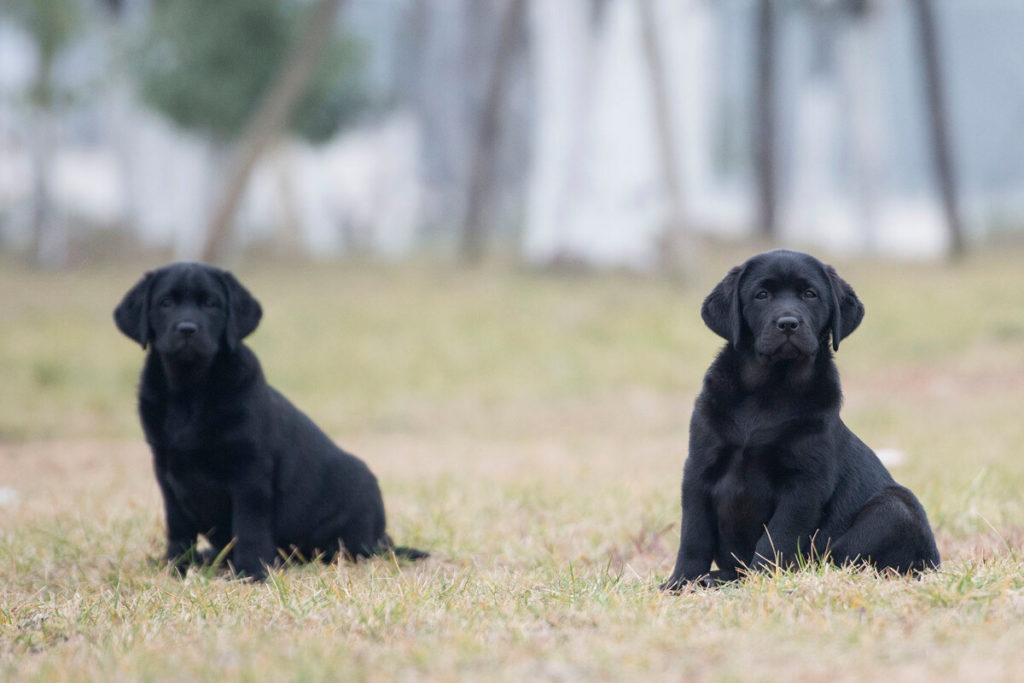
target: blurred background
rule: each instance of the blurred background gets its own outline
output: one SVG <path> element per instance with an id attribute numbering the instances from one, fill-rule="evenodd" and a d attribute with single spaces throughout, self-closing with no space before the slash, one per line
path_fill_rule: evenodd
<path id="1" fill-rule="evenodd" d="M 132 0 L 0 0 L 0 250 L 49 269 L 148 252 L 224 263 L 251 251 L 280 257 L 424 259 L 471 263 L 497 257 L 533 264 L 591 265 L 645 271 L 694 269 L 707 242 L 754 239 L 841 254 L 941 260 L 978 246 L 1021 241 L 1024 231 L 1024 2 L 1009 0 Z"/>
<path id="2" fill-rule="evenodd" d="M 0 605 L 0 679 L 65 678 L 70 665 L 97 680 L 153 679 L 247 662 L 256 678 L 339 677 L 354 656 L 377 678 L 514 672 L 563 678 L 664 665 L 661 678 L 750 677 L 751 661 L 769 678 L 822 679 L 822 660 L 899 667 L 888 679 L 948 679 L 963 671 L 1019 672 L 1024 542 L 1024 98 L 1024 0 L 0 0 Z M 837 355 L 846 398 L 842 418 L 924 502 L 947 570 L 912 587 L 831 589 L 832 580 L 778 584 L 781 603 L 729 620 L 729 601 L 747 606 L 751 592 L 722 593 L 726 615 L 714 627 L 620 591 L 625 582 L 653 588 L 670 570 L 678 541 L 680 471 L 686 456 L 688 418 L 709 362 L 724 343 L 700 322 L 701 300 L 731 266 L 772 245 L 808 250 L 833 264 L 866 304 L 866 319 Z M 327 641 L 285 637 L 333 592 L 298 590 L 261 612 L 246 598 L 222 612 L 173 602 L 156 567 L 165 521 L 135 407 L 142 349 L 116 331 L 110 312 L 145 270 L 172 259 L 200 259 L 230 267 L 261 302 L 265 318 L 249 342 L 272 383 L 342 445 L 365 459 L 382 482 L 393 537 L 436 554 L 411 583 L 382 581 L 377 569 L 340 569 L 365 607 L 345 597 L 322 625 Z M 579 668 L 521 668 L 538 658 L 579 663 Z M 270 644 L 234 633 L 251 624 Z M 639 624 L 654 633 L 634 655 Z M 371 587 L 393 583 L 401 599 Z"/>

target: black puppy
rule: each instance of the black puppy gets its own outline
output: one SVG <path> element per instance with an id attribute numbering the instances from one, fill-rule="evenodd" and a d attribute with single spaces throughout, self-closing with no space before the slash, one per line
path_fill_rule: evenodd
<path id="1" fill-rule="evenodd" d="M 683 473 L 681 542 L 674 571 L 661 588 L 675 590 L 690 582 L 711 583 L 736 579 L 740 570 L 792 565 L 799 558 L 829 557 L 838 564 L 864 563 L 906 574 L 939 566 L 940 558 L 924 509 L 911 491 L 895 483 L 875 454 L 847 428 L 840 418 L 841 390 L 831 351 L 861 323 L 865 309 L 851 287 L 831 267 L 806 254 L 779 250 L 758 255 L 731 270 L 705 300 L 700 314 L 710 329 L 729 341 L 708 370 L 691 418 L 689 455 Z"/>
<path id="2" fill-rule="evenodd" d="M 194 551 L 198 533 L 212 544 L 211 557 L 224 552 L 238 574 L 262 579 L 279 556 L 278 549 L 300 557 L 332 559 L 339 550 L 352 559 L 390 550 L 415 560 L 427 555 L 417 550 L 395 547 L 385 531 L 385 511 L 377 480 L 362 461 L 337 447 L 313 422 L 266 382 L 255 354 L 241 342 L 258 326 L 262 313 L 260 305 L 231 273 L 199 263 L 176 263 L 147 273 L 125 296 L 113 314 L 118 328 L 145 348 L 151 344 L 139 382 L 139 409 L 142 425 L 154 457 L 155 472 L 164 501 L 167 525 L 167 558 L 180 571 L 199 559 Z"/>

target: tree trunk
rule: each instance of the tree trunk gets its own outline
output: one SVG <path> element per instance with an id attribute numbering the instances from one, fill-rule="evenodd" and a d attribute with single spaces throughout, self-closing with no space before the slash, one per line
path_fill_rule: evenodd
<path id="1" fill-rule="evenodd" d="M 882 71 L 879 60 L 882 52 L 877 14 L 862 4 L 852 7 L 851 22 L 840 42 L 843 57 L 841 61 L 846 75 L 844 99 L 849 109 L 853 146 L 854 191 L 858 221 L 861 226 L 861 244 L 866 253 L 876 253 L 879 246 L 879 219 L 880 193 L 884 147 L 884 130 L 880 115 L 884 108 L 880 105 L 879 76 Z"/>
<path id="2" fill-rule="evenodd" d="M 933 4 L 932 0 L 914 0 L 913 4 L 916 11 L 925 84 L 925 97 L 930 123 L 933 162 L 950 239 L 950 254 L 953 259 L 960 259 L 965 251 L 963 232 L 958 206 L 958 195 L 946 116 L 943 82 Z"/>
<path id="3" fill-rule="evenodd" d="M 293 176 L 293 151 L 287 141 L 282 141 L 269 152 L 270 159 L 276 178 L 280 202 L 276 228 L 274 232 L 273 247 L 278 254 L 288 257 L 296 257 L 302 253 L 302 225 Z"/>
<path id="4" fill-rule="evenodd" d="M 759 0 L 757 9 L 756 40 L 755 127 L 755 160 L 758 201 L 758 231 L 764 238 L 773 239 L 776 235 L 775 139 L 775 108 L 774 104 L 775 88 L 775 35 L 774 0 Z"/>
<path id="5" fill-rule="evenodd" d="M 663 267 L 684 275 L 692 271 L 695 261 L 692 251 L 692 240 L 685 222 L 683 195 L 674 124 L 666 80 L 662 48 L 658 36 L 653 0 L 640 0 L 638 8 L 641 27 L 641 36 L 651 93 L 660 169 L 667 207 L 662 235 L 661 254 Z"/>
<path id="6" fill-rule="evenodd" d="M 29 257 L 35 266 L 49 268 L 60 268 L 66 265 L 68 254 L 68 229 L 55 214 L 52 201 L 51 184 L 54 170 L 53 166 L 57 141 L 57 115 L 53 77 L 53 68 L 57 49 L 41 50 L 41 58 L 37 77 L 32 89 L 35 111 L 30 140 L 32 160 L 31 238 Z"/>
<path id="7" fill-rule="evenodd" d="M 344 0 L 319 0 L 310 12 L 306 27 L 300 35 L 290 55 L 268 87 L 259 104 L 240 135 L 219 200 L 212 213 L 205 232 L 206 240 L 202 253 L 202 260 L 213 263 L 222 261 L 226 254 L 233 217 L 242 198 L 252 171 L 263 152 L 285 131 L 295 107 L 305 91 L 314 73 L 318 58 L 331 38 L 335 16 Z"/>
<path id="8" fill-rule="evenodd" d="M 31 236 L 29 257 L 34 265 L 47 268 L 59 268 L 65 265 L 67 257 L 67 240 L 66 227 L 61 225 L 53 210 L 50 184 L 53 173 L 54 141 L 54 112 L 47 108 L 39 108 L 34 115 L 31 143 L 32 163 Z"/>
<path id="9" fill-rule="evenodd" d="M 425 77 L 424 66 L 431 30 L 431 9 L 429 0 L 413 0 L 406 4 L 399 28 L 399 43 L 396 47 L 395 70 L 393 77 L 395 85 L 395 95 L 414 106 L 419 101 L 423 89 L 430 87 L 429 79 Z"/>
<path id="10" fill-rule="evenodd" d="M 504 103 L 505 83 L 514 52 L 516 37 L 522 25 L 526 7 L 526 0 L 507 0 L 499 30 L 499 34 L 493 66 L 471 160 L 466 208 L 461 234 L 460 256 L 465 263 L 476 264 L 482 259 L 485 247 L 484 218 L 492 190 L 495 160 L 500 134 L 501 115 Z"/>

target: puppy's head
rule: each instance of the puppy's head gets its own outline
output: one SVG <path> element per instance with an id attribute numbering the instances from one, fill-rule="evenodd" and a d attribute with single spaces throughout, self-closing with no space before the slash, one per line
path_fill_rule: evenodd
<path id="1" fill-rule="evenodd" d="M 167 364 L 208 364 L 220 350 L 234 351 L 242 339 L 256 329 L 262 313 L 260 305 L 232 274 L 226 271 L 199 263 L 175 263 L 147 273 L 126 294 L 114 312 L 115 323 L 122 332 L 146 348 L 149 343 Z"/>
<path id="2" fill-rule="evenodd" d="M 813 360 L 821 346 L 826 345 L 830 336 L 834 349 L 838 350 L 839 342 L 854 331 L 864 316 L 864 307 L 850 285 L 840 278 L 833 268 L 806 254 L 784 250 L 776 250 L 755 256 L 740 266 L 734 267 L 706 298 L 702 307 L 702 317 L 709 328 L 729 341 L 738 350 L 750 349 L 762 363 L 773 363 L 782 360 Z"/>

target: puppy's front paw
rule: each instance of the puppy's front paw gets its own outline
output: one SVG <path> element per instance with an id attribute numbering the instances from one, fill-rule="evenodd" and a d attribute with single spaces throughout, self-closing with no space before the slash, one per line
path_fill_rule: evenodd
<path id="1" fill-rule="evenodd" d="M 190 548 L 183 552 L 179 553 L 174 550 L 168 550 L 163 559 L 164 565 L 168 567 L 173 575 L 180 579 L 184 579 L 189 569 L 196 561 L 196 554 L 194 548 Z"/>
<path id="2" fill-rule="evenodd" d="M 167 566 L 171 575 L 176 578 L 183 580 L 187 574 L 189 565 L 190 564 L 172 560 L 167 563 Z"/>
<path id="3" fill-rule="evenodd" d="M 685 577 L 674 575 L 659 586 L 659 590 L 660 590 L 672 593 L 679 593 L 694 582 Z"/>
<path id="4" fill-rule="evenodd" d="M 229 567 L 231 570 L 234 579 L 243 581 L 264 582 L 267 578 L 269 574 L 269 570 L 268 565 L 259 561 L 246 563 L 237 563 L 229 562 Z"/>
<path id="5" fill-rule="evenodd" d="M 698 576 L 694 578 L 680 577 L 673 576 L 661 585 L 658 589 L 668 592 L 675 593 L 679 593 L 688 587 L 707 589 L 716 588 L 726 582 L 725 578 L 721 576 L 719 572 L 713 572 Z"/>
<path id="6" fill-rule="evenodd" d="M 698 578 L 694 583 L 701 588 L 708 589 L 716 588 L 721 585 L 722 581 L 718 580 L 713 575 L 709 574 L 708 575 L 704 575 Z"/>

